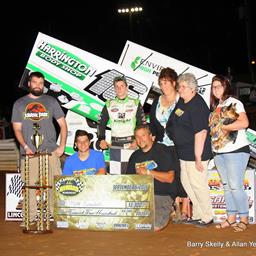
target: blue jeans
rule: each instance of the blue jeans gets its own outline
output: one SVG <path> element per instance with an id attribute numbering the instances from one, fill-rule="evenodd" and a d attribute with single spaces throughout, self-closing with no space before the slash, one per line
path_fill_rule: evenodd
<path id="1" fill-rule="evenodd" d="M 249 206 L 247 194 L 244 190 L 243 182 L 245 173 L 250 154 L 246 153 L 240 152 L 242 153 L 229 153 L 216 155 L 214 158 L 215 163 L 223 184 L 225 201 L 226 203 L 227 215 L 234 215 L 238 214 L 241 217 L 247 217 L 249 213 Z"/>

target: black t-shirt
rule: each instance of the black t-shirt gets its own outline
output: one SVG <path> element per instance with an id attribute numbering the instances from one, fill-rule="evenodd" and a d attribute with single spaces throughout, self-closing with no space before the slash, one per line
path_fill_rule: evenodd
<path id="1" fill-rule="evenodd" d="M 179 100 L 168 121 L 166 130 L 169 137 L 174 141 L 179 159 L 190 161 L 195 161 L 195 157 L 194 146 L 195 141 L 194 138 L 195 134 L 203 130 L 207 130 L 208 131 L 202 155 L 202 161 L 209 160 L 212 156 L 211 145 L 209 131 L 208 120 L 210 112 L 208 107 L 202 97 L 197 93 L 189 102 L 185 103 L 183 99 Z"/>
<path id="2" fill-rule="evenodd" d="M 154 171 L 165 172 L 171 171 L 176 171 L 175 168 L 175 162 L 173 161 L 172 160 L 170 152 L 167 146 L 164 145 L 159 143 L 154 143 L 152 147 L 148 152 L 144 152 L 140 149 L 136 150 L 131 156 L 129 160 L 128 166 L 126 174 L 136 174 L 136 170 L 135 165 L 139 163 L 142 163 L 146 161 L 151 161 L 153 160 L 157 165 L 157 167 L 153 169 Z M 154 179 L 154 193 L 157 195 L 170 195 L 173 199 L 175 198 L 177 193 L 176 182 L 171 183 L 164 183 Z"/>

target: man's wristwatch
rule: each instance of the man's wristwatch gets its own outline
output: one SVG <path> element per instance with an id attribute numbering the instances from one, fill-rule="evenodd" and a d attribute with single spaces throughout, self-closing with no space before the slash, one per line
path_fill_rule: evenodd
<path id="1" fill-rule="evenodd" d="M 23 147 L 25 151 L 28 149 L 28 145 L 26 143 Z"/>

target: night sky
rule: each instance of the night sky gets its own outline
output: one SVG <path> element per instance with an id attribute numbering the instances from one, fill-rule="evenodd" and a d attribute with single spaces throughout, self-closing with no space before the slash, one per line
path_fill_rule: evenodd
<path id="1" fill-rule="evenodd" d="M 114 62 L 118 61 L 126 41 L 129 40 L 174 58 L 188 63 L 213 73 L 227 74 L 228 67 L 230 67 L 232 76 L 236 80 L 251 82 L 251 78 L 248 66 L 248 45 L 251 57 L 256 57 L 255 23 L 256 0 L 248 0 L 206 1 L 200 4 L 195 1 L 173 1 L 169 0 L 149 1 L 117 1 L 107 0 L 103 1 L 85 1 L 81 3 L 74 1 L 66 5 L 62 2 L 58 4 L 45 1 L 31 4 L 19 4 L 9 3 L 10 7 L 2 8 L 2 16 L 4 11 L 8 18 L 1 17 L 2 47 L 2 64 L 3 69 L 1 86 L 6 88 L 7 94 L 1 93 L 1 109 L 10 110 L 14 100 L 24 94 L 17 86 L 21 77 L 38 33 L 38 31 Z M 136 5 L 140 4 L 143 8 L 143 12 L 132 16 L 132 37 L 131 39 L 129 16 L 117 14 L 117 8 Z M 247 3 L 248 9 L 248 33 L 246 33 L 246 24 L 243 6 Z"/>

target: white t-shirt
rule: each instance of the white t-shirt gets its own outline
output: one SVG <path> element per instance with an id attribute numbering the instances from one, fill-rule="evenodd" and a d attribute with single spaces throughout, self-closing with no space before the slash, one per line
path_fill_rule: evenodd
<path id="1" fill-rule="evenodd" d="M 240 130 L 238 130 L 238 134 L 236 139 L 234 143 L 232 141 L 227 143 L 224 147 L 218 150 L 212 148 L 214 152 L 218 153 L 222 153 L 231 152 L 250 144 L 249 143 L 247 139 L 246 132 L 245 128 Z M 218 105 L 218 107 L 220 107 L 229 106 L 232 102 L 232 104 L 236 103 L 236 111 L 238 114 L 244 112 L 245 112 L 245 110 L 242 102 L 232 97 L 230 97 L 223 102 L 223 103 Z"/>

